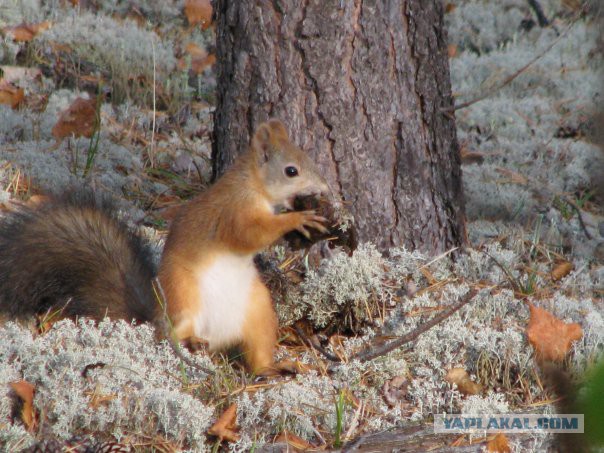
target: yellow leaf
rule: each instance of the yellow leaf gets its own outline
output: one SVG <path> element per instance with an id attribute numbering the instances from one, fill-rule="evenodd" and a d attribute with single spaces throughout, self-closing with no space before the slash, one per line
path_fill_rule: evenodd
<path id="1" fill-rule="evenodd" d="M 557 318 L 545 310 L 534 306 L 530 303 L 530 319 L 526 330 L 528 339 L 535 350 L 536 358 L 541 361 L 562 361 L 571 349 L 573 342 L 582 338 L 583 334 L 581 326 L 576 323 L 566 323 Z"/>

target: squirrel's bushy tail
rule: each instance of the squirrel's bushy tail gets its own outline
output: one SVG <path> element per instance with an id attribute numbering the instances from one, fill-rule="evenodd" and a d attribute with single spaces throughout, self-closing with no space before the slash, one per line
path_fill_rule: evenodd
<path id="1" fill-rule="evenodd" d="M 151 285 L 155 272 L 150 248 L 141 237 L 131 231 L 116 215 L 116 211 L 106 198 L 98 197 L 90 191 L 68 191 L 35 207 L 23 207 L 0 219 L 0 312 L 12 319 L 40 313 L 59 311 L 61 317 L 85 316 L 100 319 L 106 316 L 116 319 L 147 321 L 154 319 L 157 309 Z"/>

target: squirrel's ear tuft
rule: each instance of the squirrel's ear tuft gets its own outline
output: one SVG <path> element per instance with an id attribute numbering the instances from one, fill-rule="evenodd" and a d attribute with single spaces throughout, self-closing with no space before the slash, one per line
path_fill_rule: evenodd
<path id="1" fill-rule="evenodd" d="M 277 139 L 289 140 L 288 134 L 284 125 L 280 120 L 276 119 L 271 119 L 267 122 L 265 124 L 269 127 L 274 138 Z"/>
<path id="2" fill-rule="evenodd" d="M 276 119 L 272 119 L 261 124 L 256 130 L 252 139 L 252 148 L 258 152 L 268 161 L 268 156 L 271 151 L 278 149 L 278 142 L 282 140 L 288 140 L 288 134 L 282 122 Z"/>

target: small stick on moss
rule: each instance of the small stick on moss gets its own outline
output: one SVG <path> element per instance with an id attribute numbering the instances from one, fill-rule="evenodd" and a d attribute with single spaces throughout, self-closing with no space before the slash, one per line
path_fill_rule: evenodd
<path id="1" fill-rule="evenodd" d="M 554 39 L 546 48 L 527 63 L 508 76 L 497 86 L 487 90 L 473 99 L 466 102 L 449 107 L 440 109 L 440 111 L 444 113 L 451 112 L 468 107 L 491 96 L 509 84 L 515 79 L 546 54 L 564 37 L 565 37 L 575 24 L 580 16 L 578 12 L 567 27 L 567 28 Z"/>
<path id="2" fill-rule="evenodd" d="M 518 293 L 522 293 L 522 289 L 520 284 L 517 279 L 515 279 L 509 270 L 495 258 L 490 254 L 485 251 L 483 253 L 489 257 L 505 274 L 514 292 Z"/>
<path id="3" fill-rule="evenodd" d="M 592 238 L 584 222 L 579 206 L 569 197 L 565 197 L 565 201 L 574 209 L 577 215 L 579 222 L 580 225 L 585 235 L 588 240 L 591 240 Z"/>
<path id="4" fill-rule="evenodd" d="M 340 358 L 332 354 L 325 349 L 319 344 L 312 341 L 303 331 L 298 325 L 294 325 L 294 330 L 295 328 L 296 333 L 305 344 L 311 348 L 319 352 L 328 360 L 334 362 L 341 362 Z"/>
<path id="5" fill-rule="evenodd" d="M 418 338 L 422 334 L 443 321 L 452 315 L 474 298 L 478 291 L 472 287 L 460 301 L 450 307 L 445 311 L 434 317 L 429 321 L 407 334 L 381 346 L 373 348 L 368 348 L 354 355 L 353 358 L 363 362 L 371 360 L 384 355 Z"/>
<path id="6" fill-rule="evenodd" d="M 549 26 L 550 22 L 547 18 L 543 10 L 543 9 L 537 0 L 528 0 L 529 6 L 532 8 L 535 13 L 537 17 L 538 21 L 540 27 L 544 27 Z"/>
<path id="7" fill-rule="evenodd" d="M 452 253 L 459 249 L 459 247 L 454 247 L 439 255 L 427 263 L 420 267 L 420 270 L 424 269 L 435 263 L 435 262 L 439 261 L 447 256 Z"/>

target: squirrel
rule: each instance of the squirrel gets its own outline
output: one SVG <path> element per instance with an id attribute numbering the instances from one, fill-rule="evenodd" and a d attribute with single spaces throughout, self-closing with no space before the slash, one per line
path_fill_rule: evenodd
<path id="1" fill-rule="evenodd" d="M 297 231 L 310 238 L 309 227 L 326 234 L 326 219 L 312 210 L 292 211 L 295 197 L 328 193 L 328 186 L 309 157 L 290 141 L 284 124 L 273 118 L 257 127 L 247 151 L 208 189 L 182 206 L 170 227 L 158 269 L 154 267 L 150 245 L 118 218 L 110 202 L 85 191 L 72 191 L 35 207 L 25 207 L 7 215 L 0 222 L 0 312 L 12 319 L 56 311 L 63 317 L 118 318 L 165 325 L 164 309 L 172 326 L 170 338 L 179 341 L 205 341 L 213 351 L 240 344 L 247 367 L 256 375 L 271 375 L 287 369 L 285 365 L 275 364 L 273 354 L 277 339 L 277 319 L 268 288 L 264 285 L 254 264 L 253 257 L 288 232 Z M 162 311 L 153 282 L 157 282 L 166 306 Z M 178 347 L 171 343 L 180 358 Z"/>

